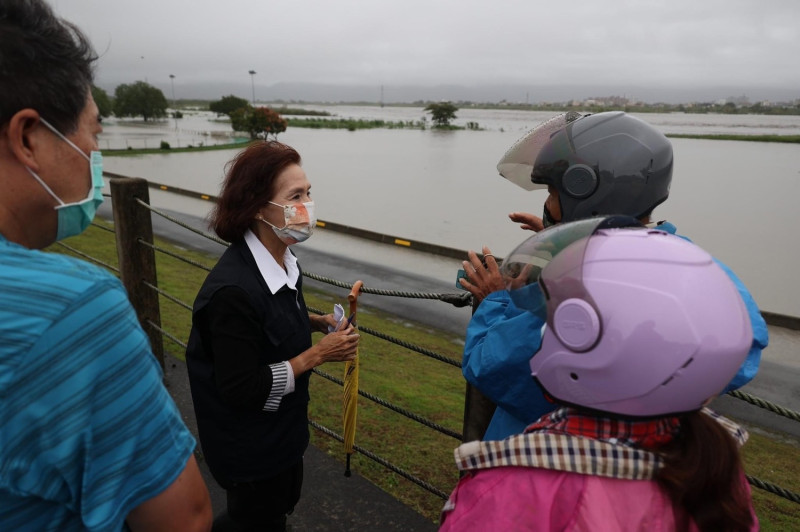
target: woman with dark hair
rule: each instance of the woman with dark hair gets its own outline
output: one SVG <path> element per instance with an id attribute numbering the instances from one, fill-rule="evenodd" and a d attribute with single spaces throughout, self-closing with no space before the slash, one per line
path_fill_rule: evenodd
<path id="1" fill-rule="evenodd" d="M 276 141 L 254 143 L 239 153 L 229 165 L 218 203 L 211 217 L 211 226 L 222 239 L 232 242 L 201 287 L 193 307 L 193 324 L 187 349 L 186 358 L 202 450 L 213 476 L 227 492 L 227 512 L 215 519 L 214 530 L 285 530 L 286 518 L 300 498 L 303 472 L 303 455 L 309 441 L 307 412 L 310 369 L 324 363 L 354 359 L 359 338 L 350 324 L 325 336 L 312 346 L 311 332 L 326 333 L 337 324 L 332 316 L 308 315 L 302 292 L 302 273 L 290 246 L 309 238 L 316 222 L 309 181 L 300 165 L 300 155 L 292 148 Z"/>
<path id="2" fill-rule="evenodd" d="M 536 234 L 510 253 L 502 268 L 513 304 L 546 322 L 540 346 L 530 360 L 528 374 L 559 407 L 528 426 L 523 433 L 502 440 L 467 442 L 456 450 L 456 462 L 464 474 L 443 509 L 441 531 L 491 530 L 570 531 L 756 531 L 758 527 L 738 448 L 746 439 L 746 431 L 704 407 L 729 383 L 746 357 L 753 338 L 748 312 L 733 282 L 708 253 L 680 237 L 639 226 L 634 218 L 616 217 L 608 219 L 595 218 L 560 225 Z"/>

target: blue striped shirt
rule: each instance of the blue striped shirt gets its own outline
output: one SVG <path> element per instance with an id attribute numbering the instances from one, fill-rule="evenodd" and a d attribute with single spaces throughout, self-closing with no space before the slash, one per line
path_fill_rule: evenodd
<path id="1" fill-rule="evenodd" d="M 0 530 L 120 530 L 129 511 L 165 490 L 182 472 L 196 443 L 183 423 L 176 406 L 162 384 L 162 373 L 119 281 L 101 269 L 70 257 L 30 250 L 0 237 Z"/>

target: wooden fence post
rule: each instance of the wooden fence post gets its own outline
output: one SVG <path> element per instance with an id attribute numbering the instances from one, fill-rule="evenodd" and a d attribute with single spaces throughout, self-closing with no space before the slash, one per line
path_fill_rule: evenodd
<path id="1" fill-rule="evenodd" d="M 496 408 L 496 405 L 471 384 L 466 383 L 463 429 L 463 441 L 466 442 L 482 439 L 490 422 Z M 477 308 L 478 302 L 473 296 L 473 315 Z"/>
<path id="2" fill-rule="evenodd" d="M 162 368 L 164 368 L 163 339 L 161 333 L 147 322 L 161 326 L 158 294 L 144 282 L 158 287 L 154 249 L 139 242 L 153 243 L 151 212 L 135 200 L 139 199 L 149 204 L 149 193 L 147 180 L 140 178 L 110 178 L 110 184 L 117 250 L 121 280 L 127 291 L 131 303 L 137 314 L 139 322 L 149 338 L 152 351 Z"/>

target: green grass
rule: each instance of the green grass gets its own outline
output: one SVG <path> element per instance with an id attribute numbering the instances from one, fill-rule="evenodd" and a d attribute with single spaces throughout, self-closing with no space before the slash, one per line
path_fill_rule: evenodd
<path id="1" fill-rule="evenodd" d="M 108 149 L 102 151 L 104 157 L 123 156 L 134 156 L 152 154 L 159 154 L 180 153 L 204 151 L 210 151 L 236 149 L 242 149 L 251 139 L 243 137 L 234 142 L 230 143 L 211 145 L 178 147 L 166 149 L 157 148 L 137 149 Z"/>
<path id="2" fill-rule="evenodd" d="M 727 140 L 740 141 L 763 142 L 792 143 L 800 143 L 800 135 L 740 135 L 720 134 L 716 135 L 690 134 L 668 134 L 665 136 L 672 138 L 702 139 L 711 140 Z"/>
<path id="3" fill-rule="evenodd" d="M 461 432 L 465 383 L 459 369 L 363 333 L 359 348 L 360 366 L 360 388 L 457 432 Z M 358 427 L 356 444 L 380 456 L 447 493 L 455 486 L 458 476 L 452 453 L 458 442 L 359 396 Z M 747 474 L 800 493 L 800 444 L 769 435 L 751 432 L 751 437 L 743 452 Z M 366 294 L 359 299 L 359 325 L 380 331 L 452 358 L 460 359 L 463 339 L 399 317 L 379 311 L 370 306 L 370 300 L 378 296 Z M 443 503 L 441 499 L 362 455 L 353 454 L 352 469 L 433 521 L 437 521 Z M 157 253 L 158 282 L 162 289 L 190 305 L 206 275 L 205 271 L 163 254 Z M 763 530 L 800 530 L 800 505 L 753 487 L 754 504 Z M 342 388 L 318 376 L 311 379 L 310 418 L 341 434 Z M 112 233 L 91 226 L 84 234 L 67 240 L 67 244 L 115 267 L 117 262 Z M 160 295 L 163 328 L 185 342 L 188 336 L 191 320 L 189 311 Z M 344 473 L 344 456 L 341 443 L 312 429 L 312 444 L 341 462 Z M 308 306 L 327 311 L 337 302 L 347 307 L 346 301 L 331 294 L 306 288 L 304 292 Z M 176 247 L 156 238 L 158 244 L 210 268 L 216 261 L 215 257 Z M 184 359 L 183 348 L 164 338 L 166 355 Z M 318 369 L 342 379 L 343 364 L 326 364 Z M 56 244 L 51 249 L 63 253 L 63 248 Z M 314 272 L 314 264 L 305 264 L 308 270 Z"/>
<path id="4" fill-rule="evenodd" d="M 332 119 L 312 118 L 287 118 L 288 127 L 296 127 L 316 129 L 345 129 L 352 131 L 363 129 L 373 129 L 377 128 L 396 129 L 426 129 L 425 123 L 421 121 L 388 121 L 377 119 L 373 120 L 333 118 Z"/>
<path id="5" fill-rule="evenodd" d="M 797 441 L 787 440 L 777 435 L 771 435 L 755 430 L 750 430 L 750 439 L 743 448 L 743 458 L 747 474 L 771 483 L 800 494 L 800 446 Z M 755 508 L 763 531 L 783 531 L 800 529 L 800 505 L 757 488 L 751 486 Z"/>
<path id="6" fill-rule="evenodd" d="M 280 107 L 270 107 L 281 115 L 292 116 L 290 115 L 313 116 L 331 116 L 331 113 L 327 111 L 313 110 L 304 109 L 300 108 Z"/>

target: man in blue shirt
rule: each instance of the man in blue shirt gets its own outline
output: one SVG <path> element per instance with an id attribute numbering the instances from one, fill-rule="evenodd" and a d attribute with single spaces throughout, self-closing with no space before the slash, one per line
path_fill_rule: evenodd
<path id="1" fill-rule="evenodd" d="M 590 115 L 568 112 L 543 123 L 511 147 L 498 164 L 498 170 L 503 177 L 528 190 L 547 188 L 548 193 L 542 217 L 524 213 L 511 213 L 510 218 L 525 229 L 540 231 L 552 225 L 600 215 L 620 214 L 635 217 L 645 224 L 670 233 L 676 233 L 675 226 L 667 222 L 651 223 L 652 210 L 668 198 L 673 170 L 673 155 L 671 143 L 664 135 L 645 122 L 623 112 L 609 112 Z M 471 250 L 463 266 L 468 278 L 460 283 L 481 302 L 468 327 L 463 360 L 463 372 L 465 379 L 498 406 L 484 436 L 485 440 L 498 440 L 523 431 L 526 426 L 554 408 L 530 375 L 529 360 L 539 347 L 544 322 L 513 304 L 490 249 L 484 246 L 485 266 Z M 758 371 L 761 352 L 768 344 L 767 327 L 754 300 L 744 285 L 728 267 L 717 261 L 735 284 L 747 308 L 753 330 L 753 341 L 748 357 L 725 392 L 741 387 L 752 379 Z"/>
<path id="2" fill-rule="evenodd" d="M 210 499 L 193 454 L 195 442 L 161 381 L 162 374 L 120 282 L 106 272 L 82 261 L 39 250 L 59 240 L 82 232 L 93 218 L 96 207 L 102 200 L 102 160 L 96 142 L 101 130 L 97 108 L 91 96 L 92 65 L 96 57 L 90 44 L 76 27 L 56 17 L 42 0 L 4 0 L 0 5 L 0 229 L 0 527 L 4 530 L 209 530 L 211 521 Z"/>

